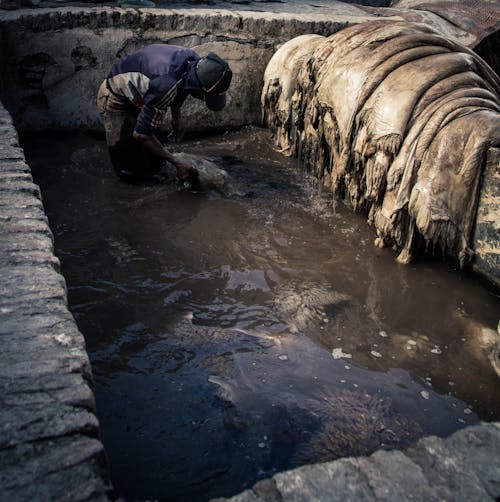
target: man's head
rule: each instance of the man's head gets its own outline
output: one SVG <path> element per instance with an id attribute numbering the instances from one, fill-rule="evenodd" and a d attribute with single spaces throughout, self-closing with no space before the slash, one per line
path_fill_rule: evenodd
<path id="1" fill-rule="evenodd" d="M 195 70 L 197 77 L 201 84 L 204 95 L 205 102 L 208 108 L 215 111 L 221 110 L 226 105 L 226 92 L 231 82 L 232 76 L 232 72 L 227 62 L 214 53 L 210 53 L 205 57 L 203 57 L 197 62 Z"/>

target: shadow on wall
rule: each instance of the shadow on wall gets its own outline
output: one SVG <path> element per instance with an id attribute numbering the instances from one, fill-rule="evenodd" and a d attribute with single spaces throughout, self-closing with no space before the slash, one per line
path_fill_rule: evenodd
<path id="1" fill-rule="evenodd" d="M 497 31 L 482 40 L 474 49 L 475 52 L 500 76 L 500 32 Z"/>
<path id="2" fill-rule="evenodd" d="M 396 247 L 400 252 L 397 260 L 407 264 L 423 249 L 435 250 L 466 265 L 474 256 L 475 250 L 471 241 L 482 180 L 489 152 L 500 148 L 500 80 L 493 70 L 471 50 L 447 39 L 421 24 L 377 20 L 349 27 L 325 39 L 310 35 L 287 42 L 275 53 L 265 72 L 262 100 L 264 122 L 272 131 L 276 147 L 286 154 L 298 156 L 302 163 L 337 194 L 349 200 L 354 209 L 366 211 L 378 234 L 376 245 Z M 498 246 L 497 239 L 492 239 L 491 246 Z M 491 252 L 498 257 L 496 248 Z"/>

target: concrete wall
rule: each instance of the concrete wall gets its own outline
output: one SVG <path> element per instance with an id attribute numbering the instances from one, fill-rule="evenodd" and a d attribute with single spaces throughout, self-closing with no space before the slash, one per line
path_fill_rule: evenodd
<path id="1" fill-rule="evenodd" d="M 207 110 L 200 101 L 191 98 L 183 110 L 187 128 L 193 130 L 237 127 L 247 124 L 260 122 L 260 92 L 265 66 L 279 44 L 299 34 L 310 32 L 329 34 L 339 30 L 349 23 L 367 20 L 368 16 L 344 16 L 336 20 L 323 20 L 312 16 L 298 20 L 286 15 L 280 17 L 272 14 L 205 10 L 167 10 L 143 11 L 115 8 L 88 9 L 67 8 L 59 10 L 15 11 L 4 15 L 1 23 L 3 52 L 9 56 L 3 63 L 1 97 L 20 131 L 34 131 L 50 128 L 92 128 L 100 126 L 95 103 L 97 88 L 116 59 L 149 43 L 158 42 L 185 45 L 193 48 L 202 55 L 213 50 L 230 62 L 234 75 L 228 98 L 228 106 L 221 112 L 216 114 Z"/>

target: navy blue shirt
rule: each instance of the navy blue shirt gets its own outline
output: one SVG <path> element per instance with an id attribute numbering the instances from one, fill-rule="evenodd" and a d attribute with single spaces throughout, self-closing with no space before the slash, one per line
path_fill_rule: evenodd
<path id="1" fill-rule="evenodd" d="M 193 50 L 179 46 L 164 44 L 151 44 L 123 58 L 115 63 L 107 77 L 107 85 L 111 92 L 116 96 L 131 103 L 141 109 L 136 122 L 135 131 L 142 134 L 150 135 L 161 125 L 168 107 L 180 107 L 190 90 L 198 91 L 201 87 L 194 71 L 195 63 L 201 58 Z"/>

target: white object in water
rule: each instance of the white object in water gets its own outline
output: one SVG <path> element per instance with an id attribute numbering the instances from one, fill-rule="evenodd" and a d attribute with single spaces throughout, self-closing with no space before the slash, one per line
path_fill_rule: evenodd
<path id="1" fill-rule="evenodd" d="M 346 353 L 343 352 L 342 348 L 334 348 L 332 351 L 332 355 L 334 359 L 348 358 L 352 358 L 352 354 Z"/>

